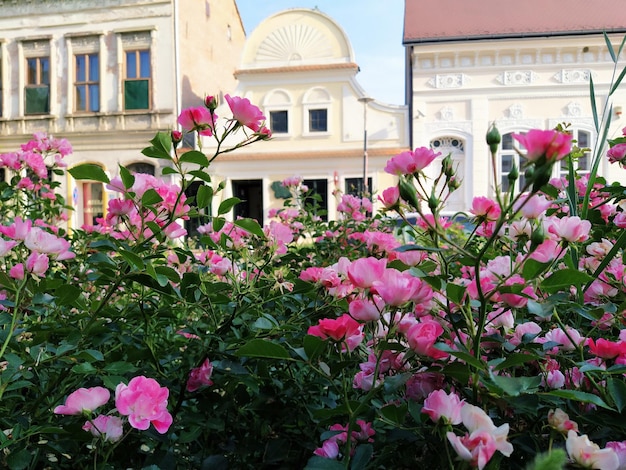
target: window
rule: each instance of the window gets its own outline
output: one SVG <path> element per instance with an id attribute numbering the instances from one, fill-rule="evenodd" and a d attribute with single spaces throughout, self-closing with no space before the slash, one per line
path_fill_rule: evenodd
<path id="1" fill-rule="evenodd" d="M 145 110 L 150 108 L 150 80 L 151 76 L 150 61 L 150 50 L 129 50 L 125 51 L 125 77 L 123 86 L 124 92 L 124 110 Z"/>
<path id="2" fill-rule="evenodd" d="M 263 226 L 263 203 L 262 180 L 258 180 L 240 180 L 232 181 L 232 189 L 233 195 L 243 201 L 234 206 L 233 211 L 235 220 L 240 217 L 256 219 Z"/>
<path id="3" fill-rule="evenodd" d="M 327 124 L 327 109 L 310 109 L 309 112 L 309 132 L 327 132 L 328 129 Z"/>
<path id="4" fill-rule="evenodd" d="M 306 210 L 320 217 L 322 220 L 327 221 L 328 201 L 328 179 L 303 179 L 303 184 L 307 186 L 310 192 L 310 196 L 305 199 Z"/>
<path id="5" fill-rule="evenodd" d="M 590 149 L 592 145 L 591 138 L 591 133 L 583 130 L 574 130 L 572 133 L 573 139 L 577 141 L 575 145 L 581 149 Z M 582 156 L 574 160 L 574 169 L 577 170 L 578 174 L 588 174 L 590 170 L 591 156 L 590 151 L 586 151 Z M 566 158 L 561 160 L 559 166 L 559 177 L 567 177 L 569 173 L 568 164 L 568 159 Z"/>
<path id="6" fill-rule="evenodd" d="M 3 115 L 3 73 L 2 52 L 2 43 L 0 43 L 0 117 L 4 116 Z M 0 180 L 0 182 L 2 181 L 4 180 Z"/>
<path id="7" fill-rule="evenodd" d="M 98 223 L 97 219 L 104 217 L 104 188 L 102 183 L 96 182 L 82 182 L 83 192 L 83 224 L 90 226 Z"/>
<path id="8" fill-rule="evenodd" d="M 145 163 L 137 162 L 138 163 L 133 163 L 126 166 L 127 170 L 132 173 L 139 173 L 146 174 L 154 176 L 155 174 L 155 166 L 149 163 Z"/>
<path id="9" fill-rule="evenodd" d="M 425 170 L 426 176 L 434 182 L 439 175 L 442 168 L 442 160 L 449 155 L 457 183 L 461 185 L 455 190 L 450 192 L 445 178 L 441 178 L 438 183 L 436 189 L 436 194 L 442 194 L 446 197 L 445 206 L 442 211 L 445 213 L 452 213 L 467 210 L 466 199 L 467 191 L 471 190 L 471 179 L 466 175 L 465 154 L 465 140 L 457 136 L 451 135 L 436 138 L 430 141 L 430 146 L 435 152 L 440 154 Z"/>
<path id="10" fill-rule="evenodd" d="M 357 178 L 345 178 L 345 194 L 361 197 L 364 195 L 363 180 L 362 176 Z M 367 180 L 368 184 L 368 191 L 366 191 L 370 193 L 370 198 L 371 200 L 372 186 L 372 178 L 370 176 Z"/>
<path id="11" fill-rule="evenodd" d="M 285 109 L 281 111 L 270 111 L 270 128 L 273 134 L 288 133 L 288 113 Z"/>
<path id="12" fill-rule="evenodd" d="M 500 169 L 499 167 L 501 191 L 505 192 L 510 190 L 510 182 L 508 176 L 515 164 L 519 172 L 519 176 L 515 184 L 515 189 L 519 190 L 524 187 L 525 183 L 524 171 L 521 167 L 521 163 L 519 155 L 515 149 L 519 149 L 517 142 L 513 137 L 513 133 L 507 133 L 502 136 L 501 147 L 501 151 L 499 161 Z"/>
<path id="13" fill-rule="evenodd" d="M 99 55 L 95 53 L 75 54 L 75 110 L 78 112 L 96 112 L 100 110 L 99 63 Z"/>
<path id="14" fill-rule="evenodd" d="M 48 114 L 50 110 L 50 64 L 49 57 L 30 57 L 26 58 L 25 106 L 25 114 Z"/>

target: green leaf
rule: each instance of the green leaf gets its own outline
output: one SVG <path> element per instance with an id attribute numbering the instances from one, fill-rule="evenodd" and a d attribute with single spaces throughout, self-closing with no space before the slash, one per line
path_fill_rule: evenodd
<path id="1" fill-rule="evenodd" d="M 109 183 L 110 181 L 108 177 L 104 171 L 100 166 L 93 164 L 82 164 L 74 167 L 68 170 L 68 171 L 75 179 L 80 180 L 90 180 L 97 181 L 105 183 Z"/>
<path id="2" fill-rule="evenodd" d="M 611 95 L 615 92 L 620 85 L 626 74 L 626 67 L 624 67 L 612 87 L 609 93 Z"/>
<path id="3" fill-rule="evenodd" d="M 173 174 L 177 174 L 179 173 L 177 169 L 170 167 L 163 167 L 161 171 L 161 173 L 163 176 Z"/>
<path id="4" fill-rule="evenodd" d="M 205 167 L 209 165 L 209 162 L 205 154 L 201 152 L 196 150 L 192 150 L 184 153 L 179 158 L 179 162 L 184 163 L 192 163 L 202 166 L 200 167 Z"/>
<path id="5" fill-rule="evenodd" d="M 511 367 L 514 367 L 520 365 L 527 364 L 528 362 L 541 359 L 541 357 L 536 354 L 528 353 L 512 353 L 507 355 L 505 360 L 498 364 L 498 365 L 493 369 L 497 371 Z"/>
<path id="6" fill-rule="evenodd" d="M 55 293 L 56 297 L 56 304 L 61 305 L 67 306 L 72 304 L 75 300 L 79 298 L 82 291 L 81 289 L 73 285 L 65 284 L 56 289 Z"/>
<path id="7" fill-rule="evenodd" d="M 78 364 L 73 367 L 72 366 L 72 371 L 78 374 L 93 374 L 97 372 L 96 368 L 89 363 L 88 362 L 84 363 Z"/>
<path id="8" fill-rule="evenodd" d="M 590 393 L 573 390 L 553 390 L 547 393 L 547 395 L 554 396 L 567 399 L 585 403 L 591 403 L 603 408 L 607 409 L 611 409 L 601 398 L 596 395 Z"/>
<path id="9" fill-rule="evenodd" d="M 451 283 L 446 284 L 446 295 L 449 300 L 458 305 L 461 305 L 466 291 L 466 287 Z"/>
<path id="10" fill-rule="evenodd" d="M 623 380 L 614 378 L 607 379 L 607 389 L 618 411 L 621 413 L 626 406 L 626 385 Z"/>
<path id="11" fill-rule="evenodd" d="M 529 258 L 524 263 L 522 271 L 522 277 L 526 280 L 532 280 L 537 278 L 551 263 L 542 263 L 536 260 Z"/>
<path id="12" fill-rule="evenodd" d="M 196 205 L 198 209 L 202 209 L 207 207 L 211 204 L 213 196 L 213 189 L 209 186 L 203 185 L 198 187 L 198 191 L 196 197 Z"/>
<path id="13" fill-rule="evenodd" d="M 615 52 L 612 43 L 611 43 L 607 33 L 604 30 L 603 34 L 608 50 L 614 63 L 617 63 L 617 60 Z"/>
<path id="14" fill-rule="evenodd" d="M 138 369 L 133 365 L 124 361 L 117 361 L 108 364 L 104 367 L 104 371 L 109 374 L 118 375 L 123 375 L 127 373 L 135 372 Z"/>
<path id="15" fill-rule="evenodd" d="M 234 220 L 233 224 L 238 227 L 252 234 L 257 236 L 262 239 L 264 239 L 265 235 L 262 228 L 256 220 L 248 218 Z"/>
<path id="16" fill-rule="evenodd" d="M 6 458 L 7 465 L 10 470 L 22 470 L 27 468 L 30 464 L 32 457 L 31 453 L 27 449 L 23 449 L 17 452 L 11 452 Z"/>
<path id="17" fill-rule="evenodd" d="M 132 187 L 135 181 L 135 179 L 134 175 L 132 175 L 128 169 L 120 165 L 119 167 L 120 173 L 120 177 L 125 188 L 128 189 Z"/>
<path id="18" fill-rule="evenodd" d="M 235 205 L 241 202 L 240 198 L 235 197 L 231 197 L 231 198 L 226 199 L 220 203 L 218 210 L 218 215 L 226 214 L 226 213 L 230 212 Z"/>
<path id="19" fill-rule="evenodd" d="M 258 339 L 253 339 L 240 348 L 236 353 L 236 356 L 241 357 L 260 357 L 278 359 L 289 359 L 290 356 L 287 350 L 282 346 L 268 340 Z"/>
<path id="20" fill-rule="evenodd" d="M 462 360 L 468 364 L 479 370 L 486 370 L 486 364 L 481 361 L 467 352 L 454 350 L 448 345 L 444 343 L 436 343 L 435 347 L 440 350 L 446 352 L 455 357 Z"/>
<path id="21" fill-rule="evenodd" d="M 304 350 L 309 360 L 313 361 L 313 360 L 323 352 L 326 346 L 326 342 L 317 336 L 309 335 L 304 336 L 303 344 Z"/>
<path id="22" fill-rule="evenodd" d="M 141 201 L 142 205 L 147 206 L 153 205 L 163 201 L 162 197 L 158 194 L 156 190 L 152 189 L 148 189 L 143 195 L 141 199 Z"/>
<path id="23" fill-rule="evenodd" d="M 127 250 L 119 249 L 118 252 L 122 257 L 126 261 L 132 266 L 139 270 L 143 270 L 145 265 L 143 258 L 132 252 Z"/>
<path id="24" fill-rule="evenodd" d="M 526 467 L 526 470 L 562 470 L 567 463 L 567 456 L 564 450 L 558 448 L 545 453 L 539 454 L 535 457 L 533 462 Z"/>
<path id="25" fill-rule="evenodd" d="M 386 419 L 391 422 L 398 425 L 402 425 L 407 417 L 408 407 L 406 403 L 400 405 L 390 404 L 383 406 L 380 410 L 381 415 Z"/>
<path id="26" fill-rule="evenodd" d="M 304 470 L 345 470 L 345 466 L 336 460 L 325 458 L 318 456 L 313 456 L 308 461 Z"/>
<path id="27" fill-rule="evenodd" d="M 193 171 L 189 171 L 189 174 L 195 177 L 208 183 L 211 183 L 211 176 L 206 172 L 202 170 L 191 170 Z"/>
<path id="28" fill-rule="evenodd" d="M 551 293 L 564 289 L 568 289 L 572 286 L 580 285 L 593 280 L 591 276 L 584 272 L 575 269 L 567 268 L 555 272 L 550 276 L 541 282 L 541 288 Z"/>
<path id="29" fill-rule="evenodd" d="M 491 374 L 490 381 L 509 396 L 517 396 L 523 393 L 535 393 L 541 383 L 541 376 L 531 377 L 514 377 L 500 376 Z"/>
<path id="30" fill-rule="evenodd" d="M 594 86 L 593 81 L 593 77 L 591 73 L 589 77 L 590 87 L 590 94 L 593 120 L 596 132 L 599 133 L 599 123 L 597 109 L 596 99 Z"/>
<path id="31" fill-rule="evenodd" d="M 368 463 L 371 459 L 373 455 L 373 446 L 370 444 L 359 444 L 351 460 L 350 470 L 362 470 L 366 468 Z"/>
<path id="32" fill-rule="evenodd" d="M 151 158 L 156 158 L 161 159 L 172 160 L 170 153 L 172 146 L 171 135 L 169 132 L 159 131 L 155 136 L 150 142 L 152 146 L 143 149 L 142 154 Z"/>

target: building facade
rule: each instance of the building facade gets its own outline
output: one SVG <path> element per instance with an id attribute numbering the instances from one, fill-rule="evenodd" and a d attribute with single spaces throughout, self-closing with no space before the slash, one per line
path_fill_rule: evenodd
<path id="1" fill-rule="evenodd" d="M 200 104 L 205 95 L 225 93 L 234 88 L 237 80 L 233 76 L 246 36 L 234 0 L 26 0 L 22 1 L 0 0 L 0 153 L 13 151 L 38 131 L 69 139 L 75 151 L 68 161 L 69 166 L 85 163 L 98 164 L 112 177 L 118 174 L 119 164 L 133 171 L 161 175 L 163 162 L 145 157 L 140 153 L 157 131 L 177 128 L 177 117 L 183 107 Z M 76 209 L 70 214 L 69 225 L 76 227 L 93 224 L 96 218 L 103 215 L 107 204 L 107 193 L 101 182 L 73 181 L 69 173 L 63 183 L 67 202 Z"/>
<path id="2" fill-rule="evenodd" d="M 441 150 L 443 155 L 451 153 L 463 184 L 450 201 L 446 211 L 468 210 L 474 195 L 493 195 L 495 183 L 508 187 L 508 173 L 515 163 L 519 169 L 520 163 L 512 133 L 522 133 L 534 128 L 551 129 L 561 123 L 568 124 L 579 146 L 593 149 L 597 141 L 590 96 L 590 80 L 594 83 L 599 114 L 604 108 L 615 66 L 603 35 L 606 30 L 616 52 L 626 31 L 626 22 L 619 14 L 621 3 L 616 0 L 601 0 L 591 5 L 583 0 L 574 0 L 565 4 L 552 0 L 518 2 L 509 0 L 484 0 L 479 10 L 465 0 L 405 0 L 404 44 L 406 48 L 407 98 L 410 108 L 412 146 L 429 146 Z M 626 91 L 618 89 L 612 97 L 613 110 L 609 138 L 619 136 L 626 123 L 620 110 L 626 103 Z M 485 137 L 491 123 L 495 123 L 504 137 L 496 162 L 495 178 Z M 605 158 L 598 171 L 609 178 L 624 181 L 623 171 L 609 165 Z M 590 162 L 591 152 L 576 162 L 580 173 L 588 172 Z M 623 54 L 619 59 L 618 74 L 626 62 Z M 554 176 L 566 173 L 564 168 L 556 166 Z"/>
<path id="3" fill-rule="evenodd" d="M 336 205 L 340 194 L 362 192 L 365 173 L 368 181 L 367 192 L 375 195 L 393 184 L 393 178 L 382 170 L 391 156 L 408 149 L 409 138 L 406 106 L 385 104 L 370 98 L 357 81 L 358 67 L 350 42 L 340 25 L 319 10 L 303 9 L 289 9 L 267 18 L 248 36 L 236 75 L 239 84 L 233 94 L 247 98 L 263 111 L 273 135 L 272 139 L 218 157 L 212 164 L 211 172 L 226 183 L 226 196 L 236 196 L 246 201 L 234 215 L 250 216 L 266 222 L 269 210 L 282 207 L 283 201 L 271 188 L 287 177 L 300 176 L 308 186 L 321 196 L 322 206 L 330 220 L 337 218 Z M 202 148 L 209 153 L 215 142 L 207 138 Z M 219 116 L 228 116 L 228 106 L 217 110 Z"/>

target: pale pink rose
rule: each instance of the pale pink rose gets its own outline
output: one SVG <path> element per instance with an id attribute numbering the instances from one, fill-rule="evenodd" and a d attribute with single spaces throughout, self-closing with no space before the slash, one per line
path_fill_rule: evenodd
<path id="1" fill-rule="evenodd" d="M 589 244 L 586 248 L 587 253 L 592 256 L 599 258 L 604 258 L 613 247 L 613 243 L 609 240 L 603 238 L 600 242 L 594 242 Z"/>
<path id="2" fill-rule="evenodd" d="M 113 215 L 118 216 L 126 215 L 130 213 L 134 208 L 134 204 L 132 200 L 115 198 L 108 201 L 108 212 Z"/>
<path id="3" fill-rule="evenodd" d="M 116 387 L 115 396 L 115 401 L 116 407 L 121 415 L 128 416 L 129 423 L 134 429 L 147 430 L 151 423 L 160 434 L 166 433 L 173 421 L 171 414 L 167 410 L 167 401 L 169 394 L 169 390 L 165 387 L 161 387 L 156 380 L 142 376 L 137 376 L 130 380 L 128 385 L 121 383 Z"/>
<path id="4" fill-rule="evenodd" d="M 35 251 L 39 253 L 54 254 L 58 255 L 56 259 L 68 259 L 75 256 L 75 254 L 70 252 L 70 243 L 66 240 L 58 237 L 37 227 L 33 227 L 26 236 L 24 240 L 24 245 L 32 251 Z"/>
<path id="5" fill-rule="evenodd" d="M 23 280 L 25 275 L 25 269 L 23 263 L 18 263 L 10 268 L 9 272 L 9 276 L 14 279 L 19 280 Z"/>
<path id="6" fill-rule="evenodd" d="M 557 236 L 561 239 L 568 242 L 581 242 L 588 239 L 591 228 L 591 223 L 587 220 L 582 220 L 577 216 L 571 216 L 573 217 L 553 218 L 548 228 L 549 231 Z"/>
<path id="7" fill-rule="evenodd" d="M 315 455 L 329 459 L 336 459 L 339 454 L 339 446 L 337 441 L 329 439 L 325 441 L 320 448 L 315 449 L 314 454 Z"/>
<path id="8" fill-rule="evenodd" d="M 207 357 L 200 367 L 194 368 L 191 370 L 187 384 L 187 388 L 186 386 L 188 392 L 193 392 L 197 390 L 203 386 L 210 386 L 214 383 L 210 380 L 213 370 L 213 366 Z"/>
<path id="9" fill-rule="evenodd" d="M 24 220 L 19 217 L 15 217 L 13 223 L 9 226 L 0 226 L 0 233 L 1 233 L 11 239 L 16 240 L 24 240 L 30 231 L 32 227 L 32 221 L 28 219 Z"/>
<path id="10" fill-rule="evenodd" d="M 530 258 L 542 263 L 546 263 L 554 260 L 557 256 L 562 257 L 565 252 L 557 241 L 548 239 L 542 243 L 530 254 Z"/>
<path id="11" fill-rule="evenodd" d="M 49 257 L 45 254 L 40 254 L 36 252 L 32 252 L 29 256 L 26 261 L 26 269 L 35 275 L 40 277 L 44 275 L 48 269 L 49 265 Z"/>
<path id="12" fill-rule="evenodd" d="M 91 421 L 86 421 L 82 428 L 82 429 L 90 433 L 96 437 L 102 437 L 105 442 L 117 442 L 123 434 L 123 423 L 121 419 L 115 416 L 100 415 Z"/>
<path id="13" fill-rule="evenodd" d="M 545 342 L 554 342 L 559 344 L 561 350 L 569 351 L 573 351 L 586 340 L 576 329 L 570 327 L 566 327 L 567 333 L 560 328 L 557 327 L 547 332 L 544 337 Z"/>
<path id="14" fill-rule="evenodd" d="M 399 306 L 411 301 L 422 286 L 422 281 L 408 272 L 403 272 L 389 268 L 384 271 L 382 277 L 372 283 L 372 287 L 380 296 L 384 300 L 387 305 L 394 306 Z"/>
<path id="15" fill-rule="evenodd" d="M 626 441 L 612 441 L 607 443 L 605 447 L 608 448 L 613 449 L 618 457 L 619 463 L 618 470 L 626 470 Z"/>
<path id="16" fill-rule="evenodd" d="M 1 238 L 0 239 L 0 257 L 3 257 L 7 255 L 12 249 L 14 247 L 17 245 L 17 241 L 7 241 Z"/>
<path id="17" fill-rule="evenodd" d="M 486 197 L 482 196 L 478 196 L 473 198 L 472 205 L 470 212 L 479 218 L 484 220 L 493 221 L 497 220 L 501 212 L 500 208 L 496 202 Z"/>
<path id="18" fill-rule="evenodd" d="M 548 371 L 546 379 L 546 383 L 549 388 L 556 389 L 562 389 L 565 385 L 565 376 L 562 372 L 558 370 Z"/>
<path id="19" fill-rule="evenodd" d="M 209 137 L 213 135 L 214 117 L 209 110 L 204 106 L 200 106 L 183 109 L 178 118 L 178 122 L 184 130 L 189 132 L 194 131 L 199 131 L 200 134 Z"/>
<path id="20" fill-rule="evenodd" d="M 281 182 L 281 186 L 288 188 L 296 188 L 301 184 L 303 180 L 302 177 L 298 176 L 294 176 L 286 178 Z"/>
<path id="21" fill-rule="evenodd" d="M 615 451 L 611 448 L 600 449 L 598 445 L 590 441 L 587 435 L 578 436 L 574 430 L 569 430 L 566 442 L 566 449 L 569 456 L 573 461 L 584 468 L 606 470 L 617 470 L 619 467 L 619 460 Z"/>
<path id="22" fill-rule="evenodd" d="M 574 421 L 570 420 L 569 415 L 559 408 L 549 411 L 548 416 L 548 422 L 550 426 L 559 432 L 566 434 L 571 430 L 578 432 L 578 424 Z"/>
<path id="23" fill-rule="evenodd" d="M 119 176 L 115 176 L 115 177 L 111 179 L 109 183 L 105 185 L 106 189 L 113 191 L 120 192 L 126 192 L 126 189 L 120 177 Z"/>
<path id="24" fill-rule="evenodd" d="M 552 201 L 548 200 L 542 195 L 535 194 L 531 196 L 526 195 L 522 196 L 514 208 L 516 209 L 521 206 L 520 212 L 523 217 L 527 219 L 536 219 L 542 216 L 548 208 L 552 205 Z"/>
<path id="25" fill-rule="evenodd" d="M 250 102 L 247 98 L 235 97 L 231 97 L 228 93 L 224 97 L 228 104 L 233 115 L 233 119 L 237 121 L 240 124 L 247 127 L 256 132 L 260 130 L 262 124 L 266 118 L 258 107 L 250 103 Z"/>
<path id="26" fill-rule="evenodd" d="M 352 317 L 358 320 L 367 322 L 368 321 L 376 321 L 380 319 L 381 313 L 384 309 L 385 305 L 381 298 L 375 295 L 376 304 L 374 300 L 364 299 L 355 299 L 350 302 L 349 307 L 349 312 Z"/>
<path id="27" fill-rule="evenodd" d="M 572 135 L 552 130 L 543 130 L 535 129 L 523 134 L 514 134 L 513 136 L 526 150 L 526 159 L 533 162 L 543 158 L 548 161 L 555 161 L 560 160 L 570 153 L 571 147 Z"/>
<path id="28" fill-rule="evenodd" d="M 510 456 L 513 451 L 513 446 L 507 440 L 509 429 L 508 423 L 505 423 L 500 426 L 496 427 L 489 416 L 480 408 L 471 404 L 465 403 L 461 411 L 462 421 L 465 427 L 472 433 L 479 430 L 483 430 L 489 433 L 495 441 L 496 449 L 506 456 Z"/>
<path id="29" fill-rule="evenodd" d="M 442 152 L 435 153 L 432 149 L 425 147 L 421 147 L 411 151 L 405 151 L 395 156 L 388 161 L 385 167 L 385 172 L 395 175 L 407 175 L 419 173 L 434 161 Z"/>
<path id="30" fill-rule="evenodd" d="M 459 396 L 452 392 L 448 394 L 443 390 L 435 390 L 428 395 L 424 402 L 422 412 L 428 415 L 433 422 L 437 423 L 441 418 L 445 424 L 456 425 L 462 423 L 461 410 L 464 404 L 464 400 L 460 400 Z"/>
<path id="31" fill-rule="evenodd" d="M 452 432 L 448 432 L 446 435 L 450 443 L 460 459 L 469 462 L 472 466 L 481 470 L 485 467 L 496 451 L 496 444 L 492 435 L 488 431 L 480 429 L 462 437 L 458 436 Z"/>
<path id="32" fill-rule="evenodd" d="M 374 282 L 381 279 L 386 269 L 387 259 L 379 259 L 372 257 L 361 258 L 354 261 L 347 267 L 347 276 L 355 287 L 364 288 L 370 288 Z"/>
<path id="33" fill-rule="evenodd" d="M 615 216 L 613 220 L 613 222 L 617 227 L 622 228 L 626 228 L 626 212 L 621 211 L 623 212 L 618 212 Z"/>
<path id="34" fill-rule="evenodd" d="M 80 388 L 69 395 L 66 400 L 64 405 L 57 406 L 54 410 L 54 414 L 71 415 L 77 415 L 86 412 L 88 413 L 107 403 L 110 397 L 110 392 L 106 388 L 100 387 L 93 387 L 91 388 Z"/>
<path id="35" fill-rule="evenodd" d="M 530 335 L 535 336 L 542 332 L 542 328 L 536 323 L 531 321 L 529 322 L 521 323 L 516 326 L 514 334 L 508 341 L 515 346 L 519 346 L 521 343 L 524 335 Z"/>

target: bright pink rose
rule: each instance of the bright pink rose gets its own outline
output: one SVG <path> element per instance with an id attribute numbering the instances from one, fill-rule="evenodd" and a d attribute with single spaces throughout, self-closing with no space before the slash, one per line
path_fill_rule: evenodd
<path id="1" fill-rule="evenodd" d="M 69 395 L 66 400 L 64 405 L 57 406 L 54 410 L 54 414 L 71 415 L 77 415 L 86 412 L 90 413 L 90 412 L 107 403 L 110 397 L 110 392 L 106 388 L 100 387 L 94 387 L 90 388 L 80 388 Z"/>
<path id="2" fill-rule="evenodd" d="M 126 215 L 130 213 L 134 208 L 134 204 L 132 200 L 126 199 L 121 199 L 118 198 L 109 200 L 108 205 L 108 212 L 113 215 L 118 216 Z"/>
<path id="3" fill-rule="evenodd" d="M 377 296 L 375 296 L 378 302 L 374 303 L 374 301 L 366 299 L 355 299 L 350 302 L 349 307 L 350 315 L 354 318 L 361 321 L 376 321 L 380 319 L 381 312 L 383 311 L 385 306 L 381 299 Z"/>
<path id="4" fill-rule="evenodd" d="M 352 351 L 363 340 L 363 334 L 361 330 L 361 325 L 348 314 L 345 314 L 340 317 L 335 319 L 321 319 L 317 326 L 313 326 L 309 327 L 307 334 L 325 339 L 329 338 L 338 342 L 346 342 L 348 351 Z"/>
<path id="5" fill-rule="evenodd" d="M 461 410 L 464 404 L 464 400 L 460 400 L 457 394 L 452 392 L 448 394 L 443 390 L 435 390 L 428 395 L 424 402 L 422 412 L 428 415 L 433 422 L 437 423 L 441 418 L 447 424 L 456 425 L 462 423 Z"/>
<path id="6" fill-rule="evenodd" d="M 214 383 L 210 380 L 213 370 L 213 366 L 207 357 L 200 367 L 194 368 L 191 370 L 189 378 L 187 384 L 187 392 L 193 392 L 202 387 L 203 386 L 210 386 Z"/>
<path id="7" fill-rule="evenodd" d="M 494 221 L 497 220 L 501 212 L 500 208 L 496 202 L 486 197 L 482 196 L 478 196 L 473 198 L 472 205 L 470 212 L 479 218 L 486 220 Z"/>
<path id="8" fill-rule="evenodd" d="M 589 337 L 585 343 L 589 348 L 591 354 L 604 359 L 612 359 L 618 356 L 626 355 L 626 342 L 621 341 L 615 342 L 610 341 L 603 338 L 599 338 L 595 341 Z"/>
<path id="9" fill-rule="evenodd" d="M 382 195 L 378 196 L 379 201 L 381 202 L 386 209 L 391 209 L 397 206 L 400 200 L 399 187 L 397 186 L 393 186 L 386 189 L 382 192 Z"/>
<path id="10" fill-rule="evenodd" d="M 266 118 L 258 107 L 250 103 L 250 101 L 246 98 L 236 97 L 232 97 L 227 93 L 224 98 L 227 102 L 233 114 L 233 119 L 237 121 L 242 125 L 247 127 L 256 132 L 260 130 L 262 124 Z"/>
<path id="11" fill-rule="evenodd" d="M 350 264 L 347 270 L 348 277 L 355 287 L 364 288 L 370 288 L 374 282 L 381 279 L 386 268 L 387 260 L 385 259 L 379 259 L 372 257 L 361 258 L 354 261 Z"/>
<path id="12" fill-rule="evenodd" d="M 184 130 L 189 132 L 194 131 L 199 131 L 200 134 L 209 137 L 213 135 L 214 117 L 209 110 L 204 106 L 200 106 L 183 109 L 178 118 L 178 122 Z"/>
<path id="13" fill-rule="evenodd" d="M 82 428 L 82 429 L 90 433 L 96 437 L 102 437 L 104 441 L 111 442 L 117 442 L 121 437 L 123 433 L 123 423 L 121 419 L 115 416 L 100 415 L 91 421 L 86 421 Z"/>
<path id="14" fill-rule="evenodd" d="M 514 134 L 513 137 L 527 150 L 526 159 L 532 162 L 536 161 L 544 157 L 548 161 L 557 161 L 562 159 L 571 152 L 571 147 L 572 135 L 552 130 L 542 130 L 534 129 L 525 134 Z"/>
<path id="15" fill-rule="evenodd" d="M 415 149 L 414 151 L 405 151 L 395 156 L 388 161 L 384 169 L 387 173 L 395 175 L 409 175 L 418 173 L 432 163 L 441 153 L 435 153 L 432 149 L 425 147 Z"/>
<path id="16" fill-rule="evenodd" d="M 173 421 L 171 414 L 167 410 L 167 401 L 169 394 L 169 390 L 165 387 L 161 387 L 156 380 L 142 376 L 137 376 L 130 380 L 128 385 L 121 383 L 117 386 L 115 393 L 115 404 L 120 414 L 129 417 L 129 423 L 134 429 L 147 430 L 151 423 L 160 434 L 166 433 Z"/>
<path id="17" fill-rule="evenodd" d="M 407 340 L 410 348 L 418 354 L 436 359 L 448 357 L 448 353 L 435 348 L 434 345 L 438 338 L 443 334 L 444 330 L 442 326 L 437 322 L 427 318 L 423 319 L 409 328 L 406 334 Z"/>
<path id="18" fill-rule="evenodd" d="M 9 276 L 14 279 L 19 280 L 23 280 L 25 275 L 25 271 L 24 264 L 22 263 L 18 263 L 10 268 L 9 272 Z"/>

